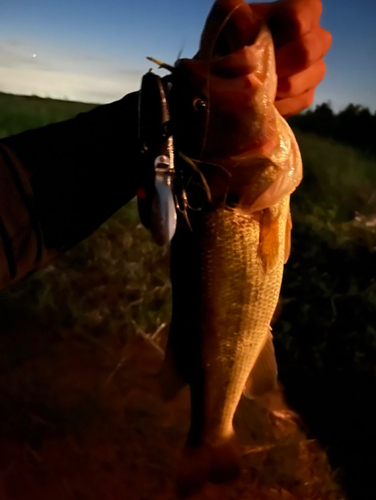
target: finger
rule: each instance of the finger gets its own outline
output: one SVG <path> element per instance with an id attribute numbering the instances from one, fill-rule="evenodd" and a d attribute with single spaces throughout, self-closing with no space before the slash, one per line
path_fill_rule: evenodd
<path id="1" fill-rule="evenodd" d="M 276 47 L 282 46 L 290 41 L 303 36 L 307 34 L 319 26 L 319 22 L 322 12 L 322 4 L 321 0 L 283 0 L 272 5 L 275 6 L 269 14 L 269 25 L 272 32 Z"/>
<path id="2" fill-rule="evenodd" d="M 287 118 L 296 114 L 311 106 L 314 100 L 314 93 L 315 89 L 313 88 L 299 96 L 291 98 L 279 100 L 275 101 L 275 105 L 280 114 L 286 118 Z"/>
<path id="3" fill-rule="evenodd" d="M 322 59 L 331 46 L 332 38 L 330 33 L 319 26 L 318 28 L 299 39 L 292 42 L 281 48 L 276 51 L 276 57 L 277 73 L 279 78 L 284 77 L 288 77 L 300 72 L 308 68 L 321 59 Z"/>
<path id="4" fill-rule="evenodd" d="M 322 59 L 310 67 L 302 72 L 290 77 L 280 78 L 278 82 L 277 98 L 288 98 L 298 96 L 310 89 L 317 86 L 324 78 L 326 70 L 326 65 Z"/>

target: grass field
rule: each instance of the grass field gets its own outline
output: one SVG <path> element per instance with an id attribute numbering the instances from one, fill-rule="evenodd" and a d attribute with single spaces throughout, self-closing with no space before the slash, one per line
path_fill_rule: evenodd
<path id="1" fill-rule="evenodd" d="M 0 137 L 5 137 L 9 135 L 16 134 L 22 131 L 43 126 L 51 123 L 65 120 L 70 118 L 81 112 L 88 111 L 96 106 L 90 104 L 39 98 L 35 96 L 20 96 L 7 94 L 0 92 Z"/>
<path id="2" fill-rule="evenodd" d="M 292 200 L 293 228 L 292 254 L 286 268 L 277 320 L 273 325 L 280 377 L 289 403 L 303 418 L 309 437 L 320 440 L 345 487 L 349 498 L 359 500 L 373 498 L 373 466 L 368 459 L 368 451 L 376 446 L 374 395 L 376 384 L 376 368 L 373 362 L 376 352 L 376 226 L 375 218 L 376 184 L 376 163 L 353 149 L 297 130 L 297 137 L 303 154 L 305 178 Z M 0 400 L 0 428 L 22 441 L 35 440 L 35 426 L 25 423 L 25 400 L 32 399 L 36 385 L 22 381 L 22 374 L 36 357 L 49 354 L 56 340 L 84 342 L 109 356 L 118 349 L 120 363 L 122 348 L 137 334 L 151 336 L 165 327 L 170 317 L 170 286 L 168 276 L 168 249 L 156 247 L 138 221 L 135 205 L 131 202 L 102 226 L 90 237 L 23 283 L 0 294 L 0 369 L 3 374 L 4 397 Z M 73 116 L 92 107 L 84 104 L 0 94 L 0 137 Z M 33 403 L 42 419 L 77 428 L 85 427 L 92 419 L 92 413 L 104 411 L 95 399 L 65 412 L 44 385 L 46 398 Z M 317 497 L 299 492 L 294 496 L 290 487 L 285 487 L 290 495 L 282 498 L 338 498 L 322 492 Z M 17 374 L 17 384 L 11 376 L 12 372 Z"/>

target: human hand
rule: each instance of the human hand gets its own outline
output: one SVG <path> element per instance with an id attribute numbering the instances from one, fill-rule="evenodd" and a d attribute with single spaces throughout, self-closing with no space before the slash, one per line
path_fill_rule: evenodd
<path id="1" fill-rule="evenodd" d="M 315 88 L 323 79 L 326 71 L 326 67 L 323 58 L 331 46 L 332 35 L 319 25 L 322 9 L 322 0 L 281 0 L 274 3 L 251 4 L 253 10 L 266 19 L 273 35 L 275 48 L 278 82 L 276 101 L 276 107 L 283 117 L 288 117 L 294 115 L 309 107 L 313 103 Z"/>

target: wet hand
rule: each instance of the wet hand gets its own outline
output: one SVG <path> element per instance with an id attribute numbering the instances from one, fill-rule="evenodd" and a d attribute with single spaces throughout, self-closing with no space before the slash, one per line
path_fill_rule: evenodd
<path id="1" fill-rule="evenodd" d="M 276 101 L 276 107 L 285 118 L 296 114 L 307 108 L 313 103 L 316 86 L 321 82 L 325 75 L 326 67 L 323 59 L 331 45 L 331 34 L 319 25 L 322 9 L 322 0 L 281 0 L 275 3 L 252 4 L 252 8 L 263 17 L 265 17 L 272 32 L 275 46 L 278 81 L 278 85 Z"/>

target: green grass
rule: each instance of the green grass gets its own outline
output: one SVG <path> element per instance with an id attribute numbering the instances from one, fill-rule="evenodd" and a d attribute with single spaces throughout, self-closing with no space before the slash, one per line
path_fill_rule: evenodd
<path id="1" fill-rule="evenodd" d="M 319 138 L 312 134 L 303 133 L 297 130 L 296 134 L 302 153 L 304 169 L 304 178 L 302 184 L 293 196 L 294 204 L 298 207 L 299 213 L 305 216 L 310 216 L 322 222 L 337 224 L 352 221 L 358 212 L 365 215 L 374 213 L 374 203 L 376 199 L 376 162 L 369 159 L 353 148 L 337 143 L 332 140 Z"/>
<path id="2" fill-rule="evenodd" d="M 91 110 L 97 105 L 59 100 L 47 99 L 40 98 L 36 96 L 22 96 L 7 94 L 0 92 L 0 138 L 19 133 L 26 130 L 43 126 L 52 123 L 65 120 L 73 117 L 79 113 Z"/>
<path id="3" fill-rule="evenodd" d="M 334 465 L 341 466 L 350 496 L 359 500 L 371 497 L 373 472 L 366 456 L 368 448 L 376 446 L 374 426 L 376 415 L 372 402 L 376 383 L 376 370 L 373 360 L 376 356 L 376 228 L 366 223 L 375 212 L 376 190 L 376 163 L 352 148 L 296 130 L 304 161 L 304 181 L 292 198 L 293 228 L 292 255 L 286 267 L 281 300 L 281 312 L 274 328 L 280 375 L 290 402 L 303 416 L 313 437 L 319 437 L 328 449 Z M 74 336 L 90 339 L 103 345 L 114 335 L 124 341 L 141 331 L 150 335 L 171 317 L 168 250 L 156 246 L 138 220 L 136 208 L 133 202 L 116 214 L 87 239 L 24 282 L 0 294 L 0 329 L 4 338 L 24 316 L 26 324 L 59 331 L 63 338 Z M 90 105 L 0 94 L 0 135 L 14 134 L 26 129 L 69 118 L 80 112 L 91 109 Z M 0 367 L 8 369 L 33 355 L 35 344 L 24 340 L 15 346 L 0 350 Z"/>

